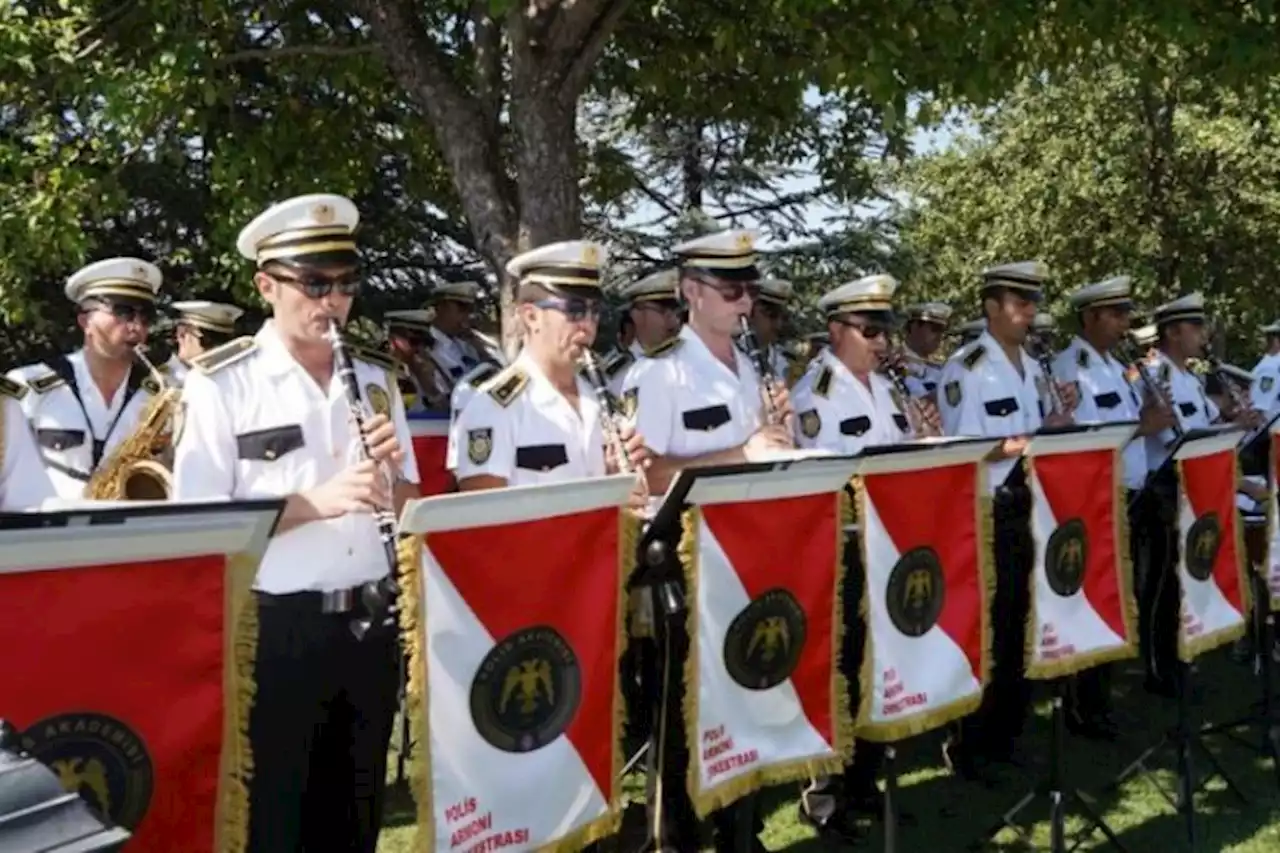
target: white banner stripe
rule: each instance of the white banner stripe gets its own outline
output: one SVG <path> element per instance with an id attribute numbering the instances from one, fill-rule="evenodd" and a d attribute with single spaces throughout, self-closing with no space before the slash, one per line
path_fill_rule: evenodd
<path id="1" fill-rule="evenodd" d="M 690 744 L 691 754 L 698 757 L 700 791 L 706 793 L 741 776 L 762 771 L 767 767 L 834 756 L 834 747 L 821 736 L 807 718 L 791 680 L 766 690 L 748 690 L 732 680 L 725 666 L 723 648 L 730 623 L 750 602 L 750 597 L 724 551 L 703 518 L 698 530 L 698 720 L 698 742 Z"/>
<path id="2" fill-rule="evenodd" d="M 1038 477 L 1030 477 L 1029 481 L 1032 489 L 1032 530 L 1035 547 L 1035 560 L 1032 580 L 1034 593 L 1032 619 L 1035 641 L 1032 645 L 1032 658 L 1028 666 L 1029 671 L 1039 666 L 1059 668 L 1074 660 L 1080 665 L 1088 664 L 1086 659 L 1128 647 L 1126 639 L 1108 625 L 1086 597 L 1083 586 L 1071 596 L 1061 597 L 1049 585 L 1046 568 L 1046 552 L 1049 539 L 1064 519 L 1056 518 Z M 1051 672 L 1046 674 L 1054 675 L 1063 673 Z"/>
<path id="3" fill-rule="evenodd" d="M 1200 581 L 1191 576 L 1186 567 L 1186 547 L 1188 534 L 1196 519 L 1190 502 L 1184 492 L 1179 493 L 1179 534 L 1178 549 L 1179 557 L 1177 567 L 1180 590 L 1180 601 L 1179 646 L 1184 649 L 1197 644 L 1201 639 L 1244 626 L 1246 617 L 1227 601 L 1212 575 L 1206 581 Z M 1224 541 L 1223 548 L 1231 544 Z"/>
<path id="4" fill-rule="evenodd" d="M 424 548 L 424 593 L 428 688 L 429 732 L 435 850 L 468 849 L 502 833 L 526 833 L 524 840 L 502 849 L 534 850 L 607 814 L 607 801 L 568 738 L 563 736 L 536 751 L 512 754 L 492 747 L 477 731 L 470 713 L 471 682 L 485 655 L 494 647 L 494 640 L 458 592 L 429 550 Z"/>
<path id="5" fill-rule="evenodd" d="M 908 725 L 912 719 L 936 714 L 955 704 L 980 696 L 982 689 L 980 674 L 974 672 L 964 651 L 959 644 L 937 625 L 918 637 L 909 637 L 899 632 L 888 615 L 886 593 L 889 576 L 901 555 L 884 527 L 873 500 L 863 502 L 865 517 L 862 526 L 865 542 L 867 585 L 869 596 L 868 621 L 872 659 L 871 711 L 869 717 L 861 722 L 870 727 Z"/>

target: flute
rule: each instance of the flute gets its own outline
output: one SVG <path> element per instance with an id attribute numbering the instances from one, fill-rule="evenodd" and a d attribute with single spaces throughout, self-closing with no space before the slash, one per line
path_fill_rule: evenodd
<path id="1" fill-rule="evenodd" d="M 395 517 L 390 509 L 375 508 L 374 514 L 389 574 L 378 581 L 363 584 L 361 596 L 371 618 L 354 622 L 351 629 L 361 639 L 373 625 L 388 627 L 395 624 L 395 601 L 400 589 L 396 580 L 399 567 L 396 542 L 397 534 Z M 343 339 L 338 321 L 331 316 L 327 336 L 333 350 L 336 373 L 343 385 L 348 404 L 349 414 L 358 436 L 362 461 L 372 459 L 372 451 L 364 431 L 369 413 L 361 396 L 350 353 Z"/>
<path id="2" fill-rule="evenodd" d="M 767 425 L 779 425 L 781 420 L 771 393 L 776 379 L 772 367 L 751 326 L 748 315 L 740 314 L 739 321 L 743 348 L 755 367 L 760 380 L 766 421 Z"/>

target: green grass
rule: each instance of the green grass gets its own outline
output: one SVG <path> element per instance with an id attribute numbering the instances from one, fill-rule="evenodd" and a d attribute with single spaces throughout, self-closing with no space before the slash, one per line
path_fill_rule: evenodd
<path id="1" fill-rule="evenodd" d="M 1142 690 L 1137 663 L 1129 662 L 1118 666 L 1115 695 L 1117 718 L 1125 729 L 1119 742 L 1105 745 L 1070 737 L 1067 752 L 1067 781 L 1094 798 L 1130 853 L 1162 853 L 1186 850 L 1184 820 L 1157 793 L 1151 781 L 1158 778 L 1172 794 L 1175 779 L 1173 751 L 1165 749 L 1148 763 L 1154 769 L 1115 788 L 1108 783 L 1177 719 L 1175 702 L 1151 697 Z M 914 818 L 914 824 L 900 828 L 897 848 L 904 853 L 964 851 L 991 823 L 1020 799 L 1036 772 L 1043 769 L 1049 745 L 1048 702 L 1042 701 L 1019 746 L 1024 768 L 1010 768 L 992 789 L 952 777 L 940 762 L 940 734 L 928 734 L 901 745 L 901 807 Z M 1249 800 L 1241 804 L 1218 778 L 1210 781 L 1196 799 L 1197 850 L 1206 853 L 1272 853 L 1280 849 L 1280 790 L 1274 768 L 1255 750 L 1219 735 L 1205 741 Z M 1247 713 L 1260 691 L 1247 666 L 1231 661 L 1223 650 L 1201 659 L 1197 680 L 1201 695 L 1192 711 L 1193 719 L 1207 723 L 1226 721 Z M 762 793 L 761 804 L 768 816 L 764 841 L 770 850 L 809 853 L 832 849 L 796 820 L 796 789 L 790 786 Z M 393 790 L 378 853 L 410 853 L 412 846 L 414 811 L 407 792 L 403 787 Z M 1041 801 L 1018 816 L 1020 821 L 1031 821 L 1036 849 L 1048 850 L 1048 805 Z M 1008 830 L 984 850 L 1026 850 Z M 869 827 L 868 839 L 853 849 L 883 850 L 879 826 Z M 1100 835 L 1093 835 L 1079 850 L 1108 850 Z M 1255 745 L 1260 737 L 1255 727 L 1237 731 Z M 1208 769 L 1200 756 L 1194 756 L 1200 773 Z M 1082 826 L 1072 814 L 1067 828 Z"/>

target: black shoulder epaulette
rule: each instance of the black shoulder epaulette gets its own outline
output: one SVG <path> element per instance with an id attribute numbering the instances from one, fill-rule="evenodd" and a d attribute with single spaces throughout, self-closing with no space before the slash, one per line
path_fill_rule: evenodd
<path id="1" fill-rule="evenodd" d="M 824 365 L 814 383 L 813 388 L 813 392 L 820 397 L 828 398 L 834 377 L 834 372 L 829 365 Z"/>
<path id="2" fill-rule="evenodd" d="M 604 365 L 604 372 L 607 377 L 612 378 L 618 374 L 623 369 L 632 363 L 634 359 L 631 353 L 627 351 L 617 351 L 609 358 Z"/>
<path id="3" fill-rule="evenodd" d="M 354 358 L 361 360 L 379 367 L 385 370 L 397 370 L 397 361 L 389 355 L 372 348 L 356 345 L 349 345 L 349 350 Z"/>
<path id="4" fill-rule="evenodd" d="M 646 348 L 644 353 L 647 358 L 658 358 L 666 356 L 672 353 L 678 349 L 682 343 L 682 339 L 677 336 L 666 340 L 650 348 Z"/>
<path id="5" fill-rule="evenodd" d="M 16 400 L 21 400 L 28 392 L 28 387 L 24 384 L 0 375 L 0 396 L 10 397 Z"/>
<path id="6" fill-rule="evenodd" d="M 516 365 L 512 365 L 491 378 L 479 389 L 486 392 L 500 405 L 505 408 L 511 403 L 528 384 L 530 378 L 523 368 Z"/>
<path id="7" fill-rule="evenodd" d="M 1087 351 L 1083 347 L 1078 350 L 1077 363 L 1080 368 L 1088 368 L 1089 364 L 1089 356 Z"/>
<path id="8" fill-rule="evenodd" d="M 457 385 L 463 385 L 478 386 L 487 381 L 497 374 L 501 368 L 491 362 L 483 361 L 473 367 L 458 380 Z"/>
<path id="9" fill-rule="evenodd" d="M 228 342 L 196 357 L 191 362 L 191 366 L 207 375 L 215 372 L 249 355 L 257 349 L 256 342 L 252 336 L 244 336 Z"/>
<path id="10" fill-rule="evenodd" d="M 28 386 L 38 394 L 44 394 L 62 385 L 66 384 L 66 379 L 54 371 L 49 372 L 28 381 Z"/>
<path id="11" fill-rule="evenodd" d="M 974 349 L 963 357 L 962 361 L 965 368 L 971 370 L 975 368 L 985 355 L 985 347 L 982 345 L 977 345 Z"/>

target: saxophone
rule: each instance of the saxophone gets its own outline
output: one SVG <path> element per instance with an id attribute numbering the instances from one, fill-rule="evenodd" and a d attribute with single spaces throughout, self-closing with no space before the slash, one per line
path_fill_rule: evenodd
<path id="1" fill-rule="evenodd" d="M 135 348 L 135 356 L 148 370 L 159 388 L 142 412 L 136 429 L 95 471 L 86 485 L 84 497 L 94 500 L 128 500 L 159 501 L 168 500 L 172 494 L 173 439 L 176 433 L 175 417 L 178 412 L 180 388 L 166 378 L 145 355 L 145 345 L 141 344 Z"/>

